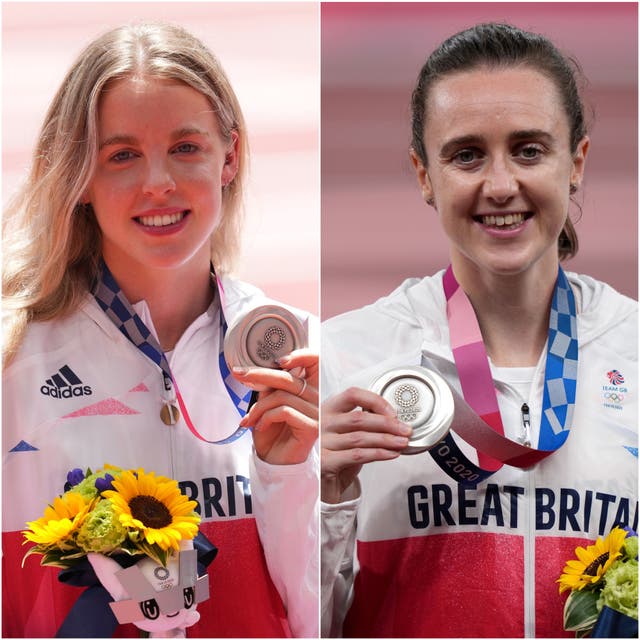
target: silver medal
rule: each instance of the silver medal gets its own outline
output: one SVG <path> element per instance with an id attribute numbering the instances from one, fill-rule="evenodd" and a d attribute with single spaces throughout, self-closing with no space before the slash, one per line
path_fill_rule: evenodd
<path id="1" fill-rule="evenodd" d="M 297 318 L 285 308 L 275 305 L 264 305 L 250 311 L 239 319 L 227 332 L 224 343 L 224 355 L 229 367 L 255 367 L 278 368 L 277 359 L 290 353 L 294 350 L 307 346 L 307 337 L 305 329 Z"/>
<path id="2" fill-rule="evenodd" d="M 393 369 L 376 379 L 369 389 L 385 398 L 396 410 L 398 419 L 412 427 L 413 431 L 409 439 L 409 445 L 400 453 L 407 454 L 421 453 L 433 447 L 447 435 L 454 415 L 454 400 L 449 386 L 439 374 L 420 366 Z"/>

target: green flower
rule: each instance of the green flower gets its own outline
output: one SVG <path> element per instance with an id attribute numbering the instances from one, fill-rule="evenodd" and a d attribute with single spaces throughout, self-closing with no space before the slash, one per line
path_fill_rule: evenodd
<path id="1" fill-rule="evenodd" d="M 127 531 L 121 524 L 118 517 L 114 512 L 111 502 L 106 499 L 98 503 L 94 510 L 90 512 L 79 531 L 77 538 L 78 545 L 86 552 L 108 553 L 118 548 L 125 541 Z"/>
<path id="2" fill-rule="evenodd" d="M 598 602 L 598 609 L 605 605 L 634 619 L 638 619 L 638 563 L 636 559 L 625 561 L 616 561 L 608 570 L 605 577 L 605 584 Z"/>
<path id="3" fill-rule="evenodd" d="M 80 493 L 86 500 L 90 500 L 98 496 L 100 492 L 98 488 L 96 488 L 96 480 L 104 478 L 108 475 L 112 478 L 118 475 L 121 469 L 108 464 L 102 469 L 98 469 L 95 473 L 91 473 L 90 469 L 87 470 L 87 475 L 83 480 L 73 487 L 74 491 Z"/>
<path id="4" fill-rule="evenodd" d="M 630 559 L 637 559 L 638 553 L 638 536 L 634 535 L 626 538 L 624 545 L 624 552 L 626 557 Z"/>

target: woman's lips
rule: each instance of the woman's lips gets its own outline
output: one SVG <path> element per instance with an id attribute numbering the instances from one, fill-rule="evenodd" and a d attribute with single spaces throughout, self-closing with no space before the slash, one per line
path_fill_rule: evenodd
<path id="1" fill-rule="evenodd" d="M 482 214 L 474 216 L 474 220 L 481 223 L 486 227 L 490 227 L 498 229 L 513 229 L 523 224 L 526 219 L 530 218 L 532 214 L 528 212 L 505 212 L 501 213 Z"/>
<path id="2" fill-rule="evenodd" d="M 482 230 L 493 236 L 505 238 L 517 235 L 527 227 L 527 223 L 533 216 L 532 212 L 513 211 L 507 212 L 480 214 L 473 217 L 474 221 L 479 224 Z"/>
<path id="3" fill-rule="evenodd" d="M 134 218 L 135 223 L 146 232 L 157 235 L 175 232 L 181 229 L 186 223 L 191 212 L 188 208 L 183 210 L 177 209 L 172 210 L 163 210 L 149 211 Z"/>
<path id="4" fill-rule="evenodd" d="M 166 210 L 164 211 L 152 211 L 136 217 L 135 220 L 140 224 L 149 227 L 162 227 L 171 225 L 179 222 L 190 212 L 187 210 Z"/>

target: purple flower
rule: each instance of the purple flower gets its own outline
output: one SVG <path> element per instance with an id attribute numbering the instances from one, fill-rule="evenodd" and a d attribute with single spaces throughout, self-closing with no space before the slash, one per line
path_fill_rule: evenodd
<path id="1" fill-rule="evenodd" d="M 79 468 L 75 468 L 68 472 L 67 477 L 67 483 L 71 486 L 75 486 L 79 484 L 83 479 L 84 481 L 85 476 L 84 472 Z"/>
<path id="2" fill-rule="evenodd" d="M 113 489 L 112 482 L 116 479 L 112 475 L 107 473 L 104 478 L 97 478 L 95 482 L 95 486 L 99 493 L 101 493 L 104 491 Z"/>

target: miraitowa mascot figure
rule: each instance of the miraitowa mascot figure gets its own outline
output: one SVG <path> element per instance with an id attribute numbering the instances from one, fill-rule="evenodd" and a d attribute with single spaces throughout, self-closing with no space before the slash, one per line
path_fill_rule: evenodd
<path id="1" fill-rule="evenodd" d="M 196 610 L 196 604 L 209 598 L 209 586 L 208 575 L 197 577 L 197 551 L 193 549 L 193 540 L 180 541 L 180 552 L 169 557 L 166 568 L 147 556 L 134 565 L 124 569 L 114 560 L 102 554 L 89 553 L 88 558 L 99 580 L 115 601 L 109 604 L 120 624 L 132 623 L 142 630 L 150 632 L 150 637 L 165 638 L 185 638 L 187 628 L 198 622 L 200 615 Z"/>

